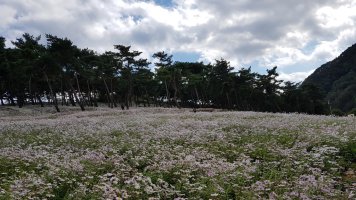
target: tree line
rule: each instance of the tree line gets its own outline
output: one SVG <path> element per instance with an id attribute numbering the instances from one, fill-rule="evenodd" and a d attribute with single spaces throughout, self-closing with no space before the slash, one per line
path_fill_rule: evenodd
<path id="1" fill-rule="evenodd" d="M 128 109 L 132 106 L 149 106 L 190 107 L 194 108 L 205 107 L 210 107 L 235 110 L 252 111 L 283 112 L 299 112 L 313 114 L 324 114 L 328 112 L 327 106 L 323 100 L 324 96 L 314 85 L 303 85 L 299 83 L 285 82 L 278 79 L 277 66 L 267 70 L 266 74 L 260 74 L 252 72 L 250 67 L 235 70 L 226 59 L 218 59 L 212 64 L 205 64 L 201 62 L 173 62 L 172 56 L 163 51 L 157 52 L 151 56 L 157 61 L 151 64 L 148 60 L 141 58 L 141 52 L 132 50 L 130 46 L 114 45 L 114 51 L 99 53 L 87 48 L 83 49 L 79 48 L 69 39 L 46 34 L 46 45 L 40 44 L 41 36 L 34 36 L 26 33 L 12 42 L 14 47 L 8 49 L 5 45 L 5 38 L 0 37 L 0 97 L 1 105 L 9 104 L 20 107 L 29 104 L 43 106 L 47 104 L 53 105 L 57 112 L 61 112 L 59 105 L 78 106 L 84 111 L 88 107 L 96 106 L 100 103 L 105 103 L 109 108 L 119 107 Z M 151 70 L 153 64 L 156 71 Z"/>

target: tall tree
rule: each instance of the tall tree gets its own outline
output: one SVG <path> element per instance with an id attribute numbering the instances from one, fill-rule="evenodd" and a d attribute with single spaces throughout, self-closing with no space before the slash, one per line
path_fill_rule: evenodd
<path id="1" fill-rule="evenodd" d="M 223 59 L 219 59 L 221 60 L 216 60 L 216 62 L 212 67 L 209 75 L 211 88 L 210 89 L 210 94 L 212 98 L 214 104 L 215 104 L 220 107 L 226 108 L 230 108 L 231 106 L 231 100 L 229 92 L 231 85 L 231 77 L 229 74 L 234 68 L 230 66 L 230 62 L 227 61 Z"/>
<path id="2" fill-rule="evenodd" d="M 133 84 L 133 77 L 132 72 L 133 74 L 133 68 L 137 61 L 137 57 L 141 55 L 142 52 L 136 51 L 130 51 L 131 46 L 118 45 L 114 45 L 115 49 L 119 50 L 118 54 L 117 55 L 119 62 L 118 69 L 122 70 L 121 71 L 121 77 L 125 79 L 126 80 L 128 84 L 128 89 L 127 87 L 125 102 L 127 109 L 131 106 L 132 106 Z"/>
<path id="3" fill-rule="evenodd" d="M 40 81 L 38 72 L 40 72 L 37 65 L 38 61 L 45 50 L 44 46 L 39 44 L 41 36 L 35 37 L 27 33 L 24 33 L 21 38 L 17 38 L 16 41 L 11 42 L 15 47 L 17 58 L 13 62 L 11 68 L 12 74 L 16 75 L 18 80 L 16 81 L 17 87 L 16 94 L 18 101 L 19 108 L 23 106 L 27 99 L 30 99 L 34 104 L 34 99 L 38 92 L 36 87 Z"/>
<path id="4" fill-rule="evenodd" d="M 173 94 L 173 100 L 176 106 L 179 107 L 178 98 L 179 86 L 180 82 L 181 70 L 176 67 L 171 66 L 173 62 L 172 57 L 174 56 L 168 54 L 163 51 L 159 52 L 157 52 L 153 54 L 153 58 L 157 59 L 159 61 L 155 63 L 157 70 L 156 68 L 157 77 L 164 86 L 166 93 L 166 97 L 169 104 L 170 102 L 170 89 L 172 86 Z"/>
<path id="5" fill-rule="evenodd" d="M 82 72 L 80 70 L 80 66 L 78 60 L 79 49 L 73 45 L 72 41 L 66 38 L 61 38 L 48 34 L 46 35 L 47 41 L 47 45 L 48 53 L 52 56 L 56 63 L 61 69 L 61 77 L 63 77 L 64 81 L 70 89 L 70 95 L 73 95 L 76 101 L 79 105 L 82 111 L 85 110 L 82 96 L 78 79 L 78 75 Z M 76 90 L 74 85 L 78 88 Z M 56 90 L 54 94 L 55 97 Z"/>

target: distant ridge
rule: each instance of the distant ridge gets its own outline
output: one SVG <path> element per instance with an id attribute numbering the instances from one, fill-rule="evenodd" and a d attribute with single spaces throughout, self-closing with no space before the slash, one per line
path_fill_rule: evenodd
<path id="1" fill-rule="evenodd" d="M 346 50 L 339 56 L 333 60 L 322 65 L 318 68 L 308 77 L 304 80 L 303 85 L 311 84 L 316 86 L 320 88 L 323 93 L 326 94 L 326 99 L 330 104 L 332 108 L 336 108 L 340 109 L 344 111 L 348 111 L 356 107 L 356 43 Z"/>

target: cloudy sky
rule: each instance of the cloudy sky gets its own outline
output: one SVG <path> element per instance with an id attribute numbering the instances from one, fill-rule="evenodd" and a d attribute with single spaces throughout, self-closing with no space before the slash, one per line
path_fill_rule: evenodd
<path id="1" fill-rule="evenodd" d="M 144 56 L 148 58 L 155 52 L 164 50 L 174 55 L 174 59 L 178 61 L 193 61 L 214 62 L 214 59 L 225 58 L 236 68 L 252 66 L 253 71 L 261 73 L 274 66 L 278 66 L 280 77 L 285 80 L 301 81 L 316 68 L 337 56 L 348 47 L 356 42 L 356 0 L 350 0 L 192 0 L 41 0 L 0 0 L 0 35 L 6 38 L 8 47 L 11 41 L 27 32 L 34 35 L 49 33 L 61 37 L 68 37 L 78 46 L 82 48 L 90 48 L 100 52 L 107 50 L 113 51 L 113 44 L 131 45 L 133 49 L 142 51 Z"/>

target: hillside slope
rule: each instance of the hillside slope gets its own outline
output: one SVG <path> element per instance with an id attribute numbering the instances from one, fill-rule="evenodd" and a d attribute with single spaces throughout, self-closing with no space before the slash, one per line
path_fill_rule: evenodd
<path id="1" fill-rule="evenodd" d="M 316 69 L 314 73 L 307 77 L 303 83 L 303 85 L 311 84 L 315 85 L 320 88 L 322 92 L 326 94 L 326 98 L 331 104 L 332 108 L 338 108 L 344 111 L 348 111 L 356 107 L 356 43 L 342 53 L 340 56 Z"/>

